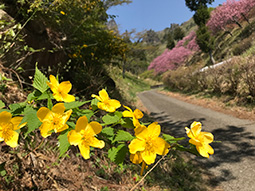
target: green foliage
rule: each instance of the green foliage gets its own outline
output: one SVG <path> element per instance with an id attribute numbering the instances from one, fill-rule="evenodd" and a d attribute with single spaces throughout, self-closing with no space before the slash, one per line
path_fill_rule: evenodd
<path id="1" fill-rule="evenodd" d="M 4 102 L 0 100 L 0 109 L 4 107 L 5 107 L 5 106 Z"/>
<path id="2" fill-rule="evenodd" d="M 167 37 L 167 43 L 166 47 L 170 50 L 175 47 L 175 43 L 173 38 L 171 34 L 168 34 Z"/>
<path id="3" fill-rule="evenodd" d="M 108 155 L 109 159 L 117 164 L 122 164 L 125 158 L 126 154 L 128 151 L 128 149 L 126 145 L 125 144 L 122 144 L 118 145 L 118 147 L 112 147 L 112 148 L 108 150 Z"/>
<path id="4" fill-rule="evenodd" d="M 80 107 L 85 104 L 92 102 L 90 101 L 81 101 L 83 102 L 77 101 L 73 101 L 75 102 L 68 102 L 64 103 L 64 105 L 66 109 L 67 110 L 76 108 Z"/>
<path id="5" fill-rule="evenodd" d="M 134 139 L 134 137 L 128 132 L 123 130 L 119 130 L 116 135 L 115 140 L 114 138 L 114 142 L 125 141 L 130 141 Z"/>
<path id="6" fill-rule="evenodd" d="M 41 123 L 37 117 L 37 111 L 31 107 L 27 106 L 24 110 L 24 115 L 23 119 L 21 123 L 23 123 L 27 122 L 27 126 L 28 128 L 26 132 L 25 131 L 25 136 L 26 136 L 39 127 Z"/>
<path id="7" fill-rule="evenodd" d="M 192 11 L 197 11 L 200 7 L 201 6 L 206 6 L 207 4 L 211 4 L 211 3 L 215 1 L 213 0 L 185 0 L 186 6 Z"/>
<path id="8" fill-rule="evenodd" d="M 184 35 L 185 36 L 184 32 L 181 27 L 180 28 L 179 26 L 175 28 L 173 32 L 173 36 L 174 40 L 180 41 L 179 40 L 183 39 Z"/>
<path id="9" fill-rule="evenodd" d="M 102 119 L 105 124 L 105 125 L 109 125 L 118 123 L 120 120 L 122 116 L 122 113 L 117 111 L 113 113 L 109 113 L 103 116 Z"/>
<path id="10" fill-rule="evenodd" d="M 38 90 L 42 93 L 44 93 L 48 88 L 48 86 L 46 82 L 48 82 L 48 80 L 42 72 L 38 69 L 37 65 L 36 64 L 35 70 L 35 74 L 33 83 L 33 87 Z"/>
<path id="11" fill-rule="evenodd" d="M 59 157 L 63 156 L 69 148 L 70 146 L 70 142 L 69 144 L 67 135 L 69 131 L 63 131 L 65 132 L 60 132 L 62 133 L 58 136 L 59 150 Z"/>
<path id="12" fill-rule="evenodd" d="M 203 52 L 208 53 L 214 49 L 214 39 L 210 34 L 209 30 L 208 30 L 207 26 L 203 25 L 201 25 L 196 32 L 197 37 L 196 40 L 196 41 L 200 48 Z"/>
<path id="13" fill-rule="evenodd" d="M 4 167 L 5 167 L 6 162 L 2 162 L 0 165 L 0 174 L 1 176 L 5 176 L 7 173 Z"/>
<path id="14" fill-rule="evenodd" d="M 195 22 L 198 26 L 205 25 L 206 25 L 207 22 L 210 17 L 210 14 L 208 9 L 207 6 L 200 6 L 198 10 L 197 10 L 193 16 L 193 18 Z"/>

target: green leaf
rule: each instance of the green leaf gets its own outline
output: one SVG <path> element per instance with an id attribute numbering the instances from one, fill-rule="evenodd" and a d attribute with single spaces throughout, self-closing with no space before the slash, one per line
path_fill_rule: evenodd
<path id="1" fill-rule="evenodd" d="M 77 108 L 85 104 L 91 102 L 89 101 L 85 101 L 81 102 L 79 101 L 76 101 L 72 102 L 68 102 L 64 103 L 64 105 L 67 110 Z"/>
<path id="2" fill-rule="evenodd" d="M 122 116 L 122 113 L 117 111 L 113 113 L 109 113 L 102 117 L 102 119 L 106 126 L 107 125 L 117 123 L 118 123 Z"/>
<path id="3" fill-rule="evenodd" d="M 69 149 L 70 145 L 69 141 L 68 143 L 68 139 L 67 135 L 69 131 L 67 130 L 63 132 L 58 136 L 59 148 L 60 153 L 59 157 L 60 157 L 64 154 L 65 154 L 68 149 Z"/>
<path id="4" fill-rule="evenodd" d="M 27 106 L 24 110 L 24 115 L 23 119 L 21 123 L 23 123 L 27 122 L 27 125 L 28 129 L 26 133 L 25 132 L 25 136 L 26 136 L 31 132 L 38 128 L 41 124 L 41 123 L 38 118 L 37 115 L 37 111 L 32 108 Z"/>
<path id="5" fill-rule="evenodd" d="M 50 98 L 48 98 L 47 103 L 47 107 L 51 110 L 53 106 L 52 99 Z"/>
<path id="6" fill-rule="evenodd" d="M 94 112 L 92 110 L 86 109 L 84 110 L 77 111 L 77 115 L 80 116 L 81 116 L 85 115 L 87 118 L 89 122 L 90 120 L 90 119 L 94 114 Z"/>
<path id="7" fill-rule="evenodd" d="M 109 159 L 117 164 L 122 164 L 125 158 L 126 154 L 128 151 L 128 149 L 126 145 L 125 144 L 121 144 L 116 148 L 117 147 L 112 147 L 112 148 L 108 150 L 108 157 Z"/>
<path id="8" fill-rule="evenodd" d="M 95 98 L 96 99 L 92 99 L 91 104 L 92 110 L 94 110 L 98 109 L 97 102 L 98 104 L 99 100 Z"/>
<path id="9" fill-rule="evenodd" d="M 130 141 L 134 139 L 136 137 L 132 136 L 129 132 L 123 130 L 119 130 L 117 133 L 116 138 L 115 136 L 114 142 L 119 141 Z"/>
<path id="10" fill-rule="evenodd" d="M 44 93 L 48 88 L 48 86 L 46 82 L 48 81 L 48 80 L 42 72 L 38 69 L 37 65 L 36 64 L 35 74 L 34 76 L 33 87 L 40 91 L 42 93 Z"/>
<path id="11" fill-rule="evenodd" d="M 53 95 L 50 93 L 46 91 L 43 93 L 39 96 L 38 96 L 37 100 L 43 100 L 50 99 L 54 99 Z"/>
<path id="12" fill-rule="evenodd" d="M 133 121 L 129 118 L 125 117 L 127 118 L 121 118 L 120 123 L 122 127 L 134 129 Z"/>
<path id="13" fill-rule="evenodd" d="M 6 175 L 6 171 L 4 167 L 6 162 L 4 162 L 0 164 L 0 174 L 1 176 L 5 176 Z"/>
<path id="14" fill-rule="evenodd" d="M 4 107 L 5 107 L 4 101 L 3 103 L 0 99 L 0 109 Z"/>
<path id="15" fill-rule="evenodd" d="M 26 105 L 26 103 L 24 102 L 20 103 L 16 103 L 9 105 L 9 107 L 12 113 L 15 114 L 22 114 Z"/>
<path id="16" fill-rule="evenodd" d="M 167 134 L 163 134 L 162 137 L 163 135 L 164 140 L 171 144 L 177 143 L 177 142 L 185 139 L 185 137 L 177 138 L 176 138 L 172 136 Z"/>
<path id="17" fill-rule="evenodd" d="M 111 141 L 113 141 L 114 135 L 115 137 L 114 129 L 110 127 L 106 127 L 102 129 L 101 133 L 105 136 Z"/>

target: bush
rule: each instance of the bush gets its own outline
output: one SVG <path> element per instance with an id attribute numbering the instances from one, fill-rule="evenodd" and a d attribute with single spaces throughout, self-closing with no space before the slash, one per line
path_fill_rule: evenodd
<path id="1" fill-rule="evenodd" d="M 241 42 L 235 45 L 234 45 L 233 49 L 232 53 L 233 51 L 233 55 L 238 56 L 236 55 L 241 55 L 243 53 L 252 46 L 252 42 L 250 38 L 246 38 L 248 39 L 245 39 Z"/>

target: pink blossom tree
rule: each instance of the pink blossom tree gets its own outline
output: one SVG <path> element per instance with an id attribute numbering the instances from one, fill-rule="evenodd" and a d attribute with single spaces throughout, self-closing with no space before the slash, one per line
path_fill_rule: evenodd
<path id="1" fill-rule="evenodd" d="M 223 30 L 231 34 L 227 29 L 227 27 L 232 26 L 230 25 L 234 23 L 236 24 L 240 27 L 242 27 L 241 23 L 240 25 L 240 20 L 244 19 L 248 22 L 249 22 L 248 17 L 247 18 L 249 12 L 255 7 L 255 1 L 253 0 L 238 0 L 240 1 L 232 0 L 228 0 L 225 2 L 220 6 L 219 6 L 214 10 L 211 13 L 210 19 L 208 20 L 207 25 L 213 33 L 217 33 L 218 31 Z"/>
<path id="2" fill-rule="evenodd" d="M 148 68 L 148 70 L 154 69 L 156 73 L 163 73 L 169 70 L 174 70 L 178 68 L 179 66 L 184 64 L 187 58 L 188 58 L 196 52 L 194 51 L 199 51 L 199 47 L 196 43 L 196 34 L 193 30 L 191 33 L 178 42 L 176 46 L 172 49 L 170 50 L 166 49 L 162 54 L 154 59 L 150 64 Z"/>

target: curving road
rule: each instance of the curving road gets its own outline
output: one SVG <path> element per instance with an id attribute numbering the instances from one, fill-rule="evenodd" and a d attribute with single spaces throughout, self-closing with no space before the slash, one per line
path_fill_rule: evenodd
<path id="1" fill-rule="evenodd" d="M 208 159 L 201 159 L 197 157 L 199 161 L 207 167 L 211 173 L 212 173 L 216 176 L 210 181 L 215 187 L 219 187 L 225 191 L 255 191 L 255 121 L 243 120 L 235 118 L 231 116 L 198 106 L 187 103 L 159 93 L 155 89 L 138 94 L 138 96 L 153 118 L 161 124 L 163 132 L 168 132 L 176 137 L 182 137 L 186 135 L 184 127 L 189 126 L 194 120 L 202 122 L 202 131 L 208 131 L 213 133 L 216 141 L 222 141 L 220 142 L 215 142 L 211 144 L 215 151 L 215 154 Z"/>

